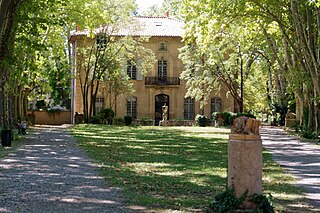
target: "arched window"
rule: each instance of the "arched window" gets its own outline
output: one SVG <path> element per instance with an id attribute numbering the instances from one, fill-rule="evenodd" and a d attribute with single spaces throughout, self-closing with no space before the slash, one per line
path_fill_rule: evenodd
<path id="1" fill-rule="evenodd" d="M 127 99 L 127 108 L 126 115 L 130 116 L 135 119 L 137 118 L 137 98 L 133 96 L 129 97 Z"/>
<path id="2" fill-rule="evenodd" d="M 163 41 L 159 43 L 158 50 L 161 51 L 167 51 L 167 43 Z"/>
<path id="3" fill-rule="evenodd" d="M 195 116 L 195 108 L 194 99 L 189 97 L 184 99 L 184 119 L 191 120 L 193 120 Z"/>

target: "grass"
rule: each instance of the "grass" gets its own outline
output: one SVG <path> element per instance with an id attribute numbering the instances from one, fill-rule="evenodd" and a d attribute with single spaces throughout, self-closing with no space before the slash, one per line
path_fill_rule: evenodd
<path id="1" fill-rule="evenodd" d="M 78 140 L 79 145 L 85 149 L 89 155 L 101 166 L 102 174 L 111 185 L 122 188 L 128 206 L 141 206 L 154 212 L 162 212 L 176 210 L 183 212 L 203 211 L 216 194 L 225 190 L 226 185 L 227 151 L 227 141 L 229 130 L 225 129 L 210 128 L 182 127 L 177 128 L 169 127 L 119 127 L 100 125 L 79 125 L 71 130 Z M 293 185 L 293 178 L 286 174 L 282 168 L 272 161 L 270 154 L 264 151 L 263 155 L 264 163 L 263 175 L 264 192 L 273 194 L 277 212 L 305 212 L 309 208 L 301 190 Z"/>

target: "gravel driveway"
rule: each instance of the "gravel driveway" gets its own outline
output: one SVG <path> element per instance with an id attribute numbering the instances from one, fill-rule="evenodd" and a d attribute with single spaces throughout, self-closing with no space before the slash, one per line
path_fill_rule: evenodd
<path id="1" fill-rule="evenodd" d="M 315 207 L 320 213 L 320 146 L 302 141 L 297 138 L 293 136 L 290 136 L 284 131 L 280 128 L 263 127 L 261 130 L 261 134 L 263 142 L 263 146 L 271 152 L 273 159 L 286 169 L 289 173 L 296 177 L 297 184 L 305 189 L 306 195 L 311 205 Z"/>
<path id="2" fill-rule="evenodd" d="M 26 212 L 30 213 L 35 212 L 103 212 L 132 212 L 134 211 L 122 205 L 121 193 L 120 189 L 108 187 L 104 179 L 100 177 L 97 171 L 97 167 L 89 161 L 85 153 L 78 148 L 73 138 L 66 132 L 64 128 L 50 127 L 35 128 L 35 132 L 25 136 L 27 144 L 23 146 L 16 152 L 3 159 L 0 159 L 0 212 Z"/>

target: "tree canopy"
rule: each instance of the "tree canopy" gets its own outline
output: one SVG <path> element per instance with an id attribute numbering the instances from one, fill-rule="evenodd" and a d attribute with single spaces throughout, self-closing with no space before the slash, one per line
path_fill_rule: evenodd
<path id="1" fill-rule="evenodd" d="M 195 45 L 199 55 L 206 60 L 206 66 L 211 63 L 217 66 L 208 68 L 212 74 L 224 67 L 223 74 L 228 74 L 234 81 L 235 88 L 241 93 L 247 89 L 241 90 L 241 75 L 237 75 L 237 70 L 243 71 L 247 79 L 257 78 L 257 72 L 265 75 L 263 82 L 259 82 L 265 89 L 261 91 L 267 95 L 270 109 L 274 114 L 278 112 L 283 123 L 287 109 L 291 107 L 291 101 L 293 96 L 297 107 L 297 113 L 300 123 L 312 129 L 319 129 L 319 61 L 319 45 L 320 25 L 319 20 L 320 15 L 318 7 L 319 2 L 306 0 L 302 1 L 293 0 L 271 1 L 258 1 L 254 0 L 244 1 L 186 1 L 182 1 L 183 9 L 182 13 L 186 26 L 185 42 L 189 45 Z M 213 79 L 217 78 L 223 81 L 223 77 L 215 75 L 209 76 L 203 75 L 198 81 L 209 81 L 205 78 Z M 217 55 L 219 55 L 222 63 L 218 64 Z M 251 109 L 256 106 L 245 106 L 246 109 Z M 230 70 L 236 73 L 230 76 Z M 244 88 L 248 85 L 244 80 Z M 238 96 L 233 94 L 236 100 Z M 203 68 L 202 73 L 207 70 Z"/>

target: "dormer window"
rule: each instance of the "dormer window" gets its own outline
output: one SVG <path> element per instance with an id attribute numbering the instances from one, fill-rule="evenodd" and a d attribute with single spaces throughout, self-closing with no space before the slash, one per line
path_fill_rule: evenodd
<path id="1" fill-rule="evenodd" d="M 159 45 L 158 50 L 161 51 L 167 51 L 167 43 L 165 42 L 160 42 Z"/>

